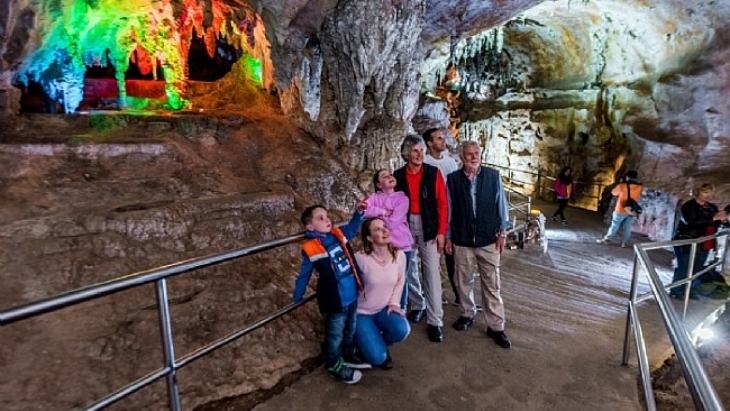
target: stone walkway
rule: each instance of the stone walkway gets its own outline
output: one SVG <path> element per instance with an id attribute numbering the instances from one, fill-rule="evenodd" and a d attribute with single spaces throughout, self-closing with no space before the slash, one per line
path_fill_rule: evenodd
<path id="1" fill-rule="evenodd" d="M 457 333 L 450 325 L 459 315 L 459 309 L 450 303 L 445 308 L 445 341 L 439 345 L 428 341 L 425 324 L 415 324 L 408 340 L 391 348 L 394 364 L 392 371 L 366 370 L 360 383 L 352 387 L 333 381 L 321 366 L 286 389 L 283 393 L 256 407 L 256 411 L 285 410 L 528 410 L 643 410 L 637 383 L 638 370 L 634 350 L 628 367 L 621 366 L 622 345 L 626 320 L 626 306 L 633 263 L 633 249 L 595 243 L 607 228 L 598 213 L 571 208 L 565 213 L 570 223 L 567 227 L 548 221 L 549 252 L 542 254 L 538 246 L 506 251 L 503 258 L 502 285 L 508 323 L 506 329 L 514 344 L 510 350 L 501 349 L 485 336 L 485 320 L 479 315 L 474 327 Z M 656 250 L 657 263 L 666 282 L 670 277 L 670 253 Z M 657 331 L 650 334 L 661 336 L 659 319 L 641 324 Z M 550 214 L 554 206 L 549 204 L 542 207 L 545 214 Z M 445 284 L 448 299 L 453 300 L 449 287 Z M 644 281 L 640 288 L 645 292 L 649 289 Z M 631 241 L 649 241 L 634 236 Z"/>

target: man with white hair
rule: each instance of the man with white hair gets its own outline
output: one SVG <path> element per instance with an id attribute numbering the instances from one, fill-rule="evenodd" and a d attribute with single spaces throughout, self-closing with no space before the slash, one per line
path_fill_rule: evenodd
<path id="1" fill-rule="evenodd" d="M 502 348 L 511 348 L 511 341 L 504 332 L 505 324 L 504 307 L 500 292 L 500 257 L 506 243 L 506 230 L 510 228 L 507 203 L 501 179 L 498 170 L 481 166 L 481 148 L 475 141 L 466 141 L 459 147 L 463 164 L 462 169 L 448 175 L 449 210 L 450 214 L 449 229 L 445 248 L 447 253 L 453 253 L 455 257 L 456 278 L 461 304 L 462 315 L 452 324 L 457 331 L 464 331 L 473 324 L 477 309 L 474 299 L 474 274 L 477 270 L 480 274 L 483 314 L 487 326 L 486 335 Z"/>

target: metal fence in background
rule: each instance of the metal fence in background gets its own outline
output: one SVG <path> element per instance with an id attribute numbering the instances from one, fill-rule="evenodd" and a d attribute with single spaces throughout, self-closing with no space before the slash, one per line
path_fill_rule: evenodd
<path id="1" fill-rule="evenodd" d="M 485 165 L 499 170 L 507 186 L 517 192 L 547 201 L 555 201 L 555 195 L 552 189 L 555 177 L 545 175 L 539 172 L 514 169 L 499 165 L 490 163 L 486 163 Z M 572 205 L 578 207 L 594 211 L 599 209 L 602 197 L 606 184 L 599 182 L 594 182 L 576 181 L 576 186 L 575 201 Z"/>

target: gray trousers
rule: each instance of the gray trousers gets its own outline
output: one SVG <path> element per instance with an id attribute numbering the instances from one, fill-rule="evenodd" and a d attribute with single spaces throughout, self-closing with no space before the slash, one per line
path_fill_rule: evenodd
<path id="1" fill-rule="evenodd" d="M 435 240 L 424 241 L 421 216 L 412 214 L 409 218 L 410 230 L 414 239 L 414 250 L 420 258 L 423 281 L 419 281 L 417 269 L 411 270 L 408 277 L 409 300 L 412 310 L 426 310 L 426 317 L 428 325 L 443 326 L 442 289 L 440 270 L 440 257 Z M 417 267 L 417 263 L 411 266 Z"/>

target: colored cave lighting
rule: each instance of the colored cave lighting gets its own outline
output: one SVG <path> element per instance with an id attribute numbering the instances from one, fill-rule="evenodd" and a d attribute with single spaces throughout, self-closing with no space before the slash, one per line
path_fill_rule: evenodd
<path id="1" fill-rule="evenodd" d="M 74 112 L 83 98 L 84 78 L 87 66 L 114 66 L 119 90 L 119 104 L 121 108 L 139 108 L 152 102 L 148 99 L 131 98 L 126 93 L 124 76 L 132 61 L 143 74 L 155 74 L 159 65 L 164 76 L 165 94 L 164 108 L 175 110 L 187 108 L 188 103 L 184 98 L 189 47 L 193 35 L 201 37 L 210 56 L 214 56 L 217 39 L 221 38 L 235 47 L 244 50 L 246 77 L 262 82 L 261 61 L 250 55 L 254 42 L 252 30 L 245 30 L 256 24 L 257 16 L 244 5 L 234 9 L 219 0 L 200 1 L 192 0 L 163 0 L 159 1 L 139 0 L 41 0 L 37 16 L 38 33 L 41 40 L 38 49 L 26 59 L 19 69 L 17 80 L 26 85 L 31 80 L 38 82 L 52 100 L 62 104 L 66 113 Z"/>
<path id="2" fill-rule="evenodd" d="M 262 64 L 261 60 L 249 55 L 242 56 L 243 64 L 245 68 L 245 72 L 249 75 L 251 80 L 258 86 L 262 86 L 263 82 L 263 71 Z"/>

